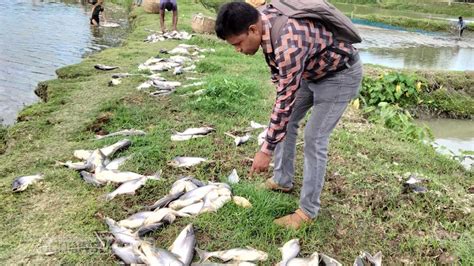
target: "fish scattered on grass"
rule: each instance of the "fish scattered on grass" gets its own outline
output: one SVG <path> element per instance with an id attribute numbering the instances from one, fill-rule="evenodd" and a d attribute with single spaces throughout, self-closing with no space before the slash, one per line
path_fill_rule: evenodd
<path id="1" fill-rule="evenodd" d="M 251 137 L 250 133 L 243 136 L 236 136 L 230 133 L 226 132 L 224 134 L 234 139 L 234 142 L 236 146 L 239 146 L 247 142 Z"/>
<path id="2" fill-rule="evenodd" d="M 83 179 L 85 182 L 93 185 L 97 187 L 98 187 L 102 186 L 106 184 L 106 182 L 101 181 L 95 178 L 95 175 L 86 171 L 81 171 L 80 174 Z"/>
<path id="3" fill-rule="evenodd" d="M 231 173 L 228 177 L 227 179 L 230 184 L 235 184 L 239 182 L 239 180 L 240 180 L 236 169 L 233 169 Z"/>
<path id="4" fill-rule="evenodd" d="M 319 256 L 319 263 L 324 265 L 333 266 L 342 266 L 342 264 L 338 261 L 324 254 L 320 253 Z"/>
<path id="5" fill-rule="evenodd" d="M 194 251 L 196 242 L 193 225 L 189 224 L 183 229 L 173 243 L 168 249 L 185 265 L 190 265 L 191 262 L 194 256 Z"/>
<path id="6" fill-rule="evenodd" d="M 242 207 L 247 208 L 251 208 L 252 206 L 252 205 L 248 199 L 238 196 L 233 196 L 232 199 L 235 204 Z"/>
<path id="7" fill-rule="evenodd" d="M 128 160 L 132 157 L 130 156 L 121 156 L 123 157 L 119 157 L 115 159 L 114 159 L 105 165 L 105 167 L 109 170 L 118 170 L 120 167 L 122 165 Z"/>
<path id="8" fill-rule="evenodd" d="M 97 64 L 93 66 L 95 67 L 94 68 L 98 70 L 108 71 L 113 70 L 119 68 L 118 66 L 109 66 L 101 64 Z"/>
<path id="9" fill-rule="evenodd" d="M 282 255 L 282 260 L 276 265 L 281 266 L 286 266 L 288 262 L 292 259 L 297 257 L 300 251 L 299 239 L 293 239 L 287 242 L 279 249 Z"/>
<path id="10" fill-rule="evenodd" d="M 140 242 L 137 235 L 135 234 L 130 230 L 117 224 L 113 219 L 106 217 L 105 220 L 106 224 L 109 226 L 109 230 L 113 235 L 116 241 L 123 244 L 126 244 L 134 246 L 139 244 Z"/>
<path id="11" fill-rule="evenodd" d="M 182 141 L 191 139 L 195 138 L 199 138 L 204 136 L 214 131 L 214 129 L 210 127 L 201 127 L 199 128 L 189 128 L 182 132 L 178 132 L 172 135 L 171 138 L 172 141 Z"/>
<path id="12" fill-rule="evenodd" d="M 118 195 L 123 194 L 125 194 L 134 195 L 136 190 L 143 186 L 146 182 L 146 181 L 150 179 L 159 180 L 160 176 L 158 175 L 156 176 L 145 176 L 139 179 L 133 180 L 128 181 L 121 184 L 117 189 L 110 193 L 106 195 L 106 200 L 111 200 Z"/>
<path id="13" fill-rule="evenodd" d="M 328 265 L 326 264 L 320 264 L 319 256 L 318 252 L 314 252 L 309 258 L 294 258 L 289 260 L 286 264 L 286 266 L 311 266 Z"/>
<path id="14" fill-rule="evenodd" d="M 117 244 L 117 243 L 113 243 L 111 247 L 112 248 L 112 252 L 118 257 L 126 264 L 143 264 L 143 262 L 140 258 L 135 252 L 133 246 L 128 245 L 122 247 Z"/>
<path id="15" fill-rule="evenodd" d="M 131 141 L 127 139 L 123 139 L 109 146 L 105 147 L 101 149 L 100 150 L 105 157 L 111 157 L 117 152 L 120 150 L 128 148 L 131 144 Z"/>
<path id="16" fill-rule="evenodd" d="M 361 255 L 356 258 L 353 265 L 356 266 L 381 266 L 382 264 L 382 254 L 379 250 L 378 254 L 377 252 L 373 257 L 370 253 L 366 252 L 362 252 Z"/>
<path id="17" fill-rule="evenodd" d="M 150 244 L 146 242 L 142 242 L 139 246 L 140 258 L 146 265 L 152 265 L 181 266 L 185 265 L 171 252 L 164 249 L 154 247 Z"/>
<path id="18" fill-rule="evenodd" d="M 403 185 L 403 190 L 405 193 L 412 192 L 416 193 L 416 194 L 421 193 L 425 193 L 429 190 L 424 186 L 420 184 L 422 183 L 426 183 L 430 180 L 424 178 L 420 178 L 413 174 L 410 174 L 408 180 L 405 181 Z"/>
<path id="19" fill-rule="evenodd" d="M 249 247 L 247 248 L 237 248 L 228 250 L 209 252 L 196 248 L 196 252 L 197 252 L 200 258 L 200 263 L 207 261 L 209 258 L 214 257 L 219 259 L 225 262 L 233 260 L 238 261 L 266 261 L 268 258 L 268 253 L 261 251 Z"/>
<path id="20" fill-rule="evenodd" d="M 170 166 L 177 167 L 191 167 L 207 161 L 207 159 L 206 158 L 194 157 L 183 157 L 177 156 L 179 157 L 176 157 L 168 163 Z"/>
<path id="21" fill-rule="evenodd" d="M 253 129 L 267 128 L 267 126 L 260 124 L 254 121 L 251 121 L 250 123 L 250 127 Z"/>
<path id="22" fill-rule="evenodd" d="M 184 191 L 173 194 L 169 194 L 165 196 L 157 201 L 152 205 L 148 208 L 151 210 L 154 210 L 158 208 L 162 208 L 167 207 L 170 202 L 177 199 L 182 196 L 185 192 Z"/>
<path id="23" fill-rule="evenodd" d="M 113 78 L 109 81 L 108 86 L 111 87 L 116 86 L 121 84 L 122 82 L 120 78 Z"/>
<path id="24" fill-rule="evenodd" d="M 12 184 L 12 191 L 15 192 L 20 192 L 26 190 L 29 185 L 31 185 L 44 178 L 44 175 L 42 174 L 35 174 L 37 175 L 23 176 L 15 178 Z"/>
<path id="25" fill-rule="evenodd" d="M 264 128 L 266 129 L 258 135 L 257 140 L 259 146 L 261 146 L 265 141 L 268 130 L 268 128 Z"/>
<path id="26" fill-rule="evenodd" d="M 102 139 L 110 137 L 119 136 L 142 136 L 147 134 L 145 132 L 141 130 L 131 129 L 125 129 L 127 130 L 123 130 L 112 133 L 105 135 L 96 135 L 96 139 Z"/>

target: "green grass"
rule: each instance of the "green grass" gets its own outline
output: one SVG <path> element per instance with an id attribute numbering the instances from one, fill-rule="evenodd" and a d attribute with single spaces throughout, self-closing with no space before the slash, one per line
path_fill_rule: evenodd
<path id="1" fill-rule="evenodd" d="M 159 30 L 158 15 L 145 14 L 140 8 L 132 11 L 133 29 L 123 47 L 108 49 L 85 59 L 82 63 L 57 70 L 61 79 L 48 81 L 48 102 L 31 105 L 20 114 L 21 122 L 1 131 L 0 136 L 7 136 L 5 153 L 0 156 L 0 258 L 6 264 L 30 263 L 35 264 L 117 264 L 109 248 L 99 249 L 95 233 L 105 238 L 106 227 L 101 217 L 124 218 L 158 199 L 168 191 L 172 182 L 180 175 L 191 174 L 202 180 L 223 180 L 235 167 L 243 181 L 233 187 L 234 194 L 246 197 L 252 202 L 254 208 L 244 209 L 229 203 L 216 213 L 180 220 L 152 236 L 160 247 L 167 247 L 186 223 L 195 224 L 199 247 L 208 250 L 250 246 L 269 252 L 270 258 L 264 265 L 272 265 L 280 259 L 278 247 L 294 237 L 301 238 L 302 255 L 308 255 L 315 251 L 326 253 L 349 265 L 361 251 L 384 252 L 384 262 L 394 264 L 409 261 L 418 264 L 435 264 L 442 253 L 454 256 L 463 264 L 473 264 L 473 218 L 467 190 L 473 184 L 473 175 L 455 162 L 436 153 L 433 148 L 423 144 L 403 141 L 398 134 L 379 125 L 367 123 L 357 111 L 349 109 L 332 137 L 326 182 L 322 197 L 322 211 L 315 222 L 298 231 L 285 230 L 272 224 L 272 220 L 297 208 L 302 172 L 302 146 L 298 149 L 295 193 L 287 195 L 261 190 L 257 187 L 270 173 L 251 178 L 246 177 L 250 166 L 245 157 L 252 157 L 258 148 L 254 140 L 238 149 L 224 132 L 246 128 L 251 120 L 267 123 L 275 95 L 274 89 L 269 80 L 269 72 L 261 55 L 252 57 L 236 54 L 232 47 L 210 36 L 197 36 L 187 43 L 216 48 L 216 53 L 207 55 L 198 65 L 198 73 L 186 75 L 205 79 L 207 83 L 197 88 L 190 88 L 165 98 L 153 98 L 134 89 L 144 78 L 135 77 L 124 79 L 122 84 L 112 88 L 107 86 L 111 74 L 94 70 L 93 65 L 97 63 L 120 65 L 120 72 L 137 72 L 137 66 L 163 49 L 177 46 L 178 41 L 149 44 L 141 41 L 149 34 L 145 29 Z M 132 146 L 121 154 L 135 155 L 122 169 L 148 174 L 163 170 L 163 181 L 150 182 L 134 196 L 120 196 L 110 202 L 104 202 L 104 195 L 114 187 L 96 188 L 84 183 L 76 172 L 55 166 L 55 161 L 72 159 L 72 150 L 97 148 L 116 142 L 120 137 L 93 141 L 94 132 L 101 130 L 111 132 L 127 128 L 144 129 L 148 134 L 142 137 L 131 137 Z M 169 141 L 172 131 L 200 125 L 214 126 L 217 131 L 208 137 L 178 143 Z M 401 177 L 408 172 L 416 172 L 431 180 L 428 184 L 429 193 L 422 195 L 402 193 Z M 209 157 L 214 161 L 188 170 L 172 169 L 165 162 L 178 155 Z M 10 193 L 10 185 L 15 176 L 44 172 L 45 180 L 22 193 Z M 180 1 L 180 28 L 189 31 L 192 13 L 208 10 L 190 1 Z M 186 97 L 179 95 L 203 88 L 211 91 L 201 97 Z M 181 82 L 188 82 L 184 77 L 177 77 Z M 57 251 L 50 256 L 44 254 L 50 251 Z"/>

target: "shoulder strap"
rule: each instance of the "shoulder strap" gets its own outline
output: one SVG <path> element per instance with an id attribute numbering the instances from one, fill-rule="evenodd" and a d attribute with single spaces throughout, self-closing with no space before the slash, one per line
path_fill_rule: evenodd
<path id="1" fill-rule="evenodd" d="M 271 28 L 271 32 L 270 34 L 272 47 L 273 49 L 274 50 L 277 44 L 278 39 L 280 36 L 284 25 L 286 25 L 289 17 L 283 14 L 279 14 L 274 20 Z"/>

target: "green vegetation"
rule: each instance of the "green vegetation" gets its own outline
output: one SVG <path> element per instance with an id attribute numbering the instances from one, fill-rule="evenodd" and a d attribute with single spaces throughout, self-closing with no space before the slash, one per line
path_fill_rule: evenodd
<path id="1" fill-rule="evenodd" d="M 329 2 L 338 3 L 343 3 L 356 4 L 370 6 L 374 7 L 394 10 L 407 11 L 414 11 L 422 13 L 435 14 L 440 14 L 449 15 L 454 17 L 463 16 L 468 17 L 472 17 L 474 12 L 474 5 L 465 3 L 456 3 L 454 2 L 450 5 L 445 1 L 428 0 L 422 1 L 391 0 L 333 0 Z"/>
<path id="2" fill-rule="evenodd" d="M 302 172 L 302 147 L 298 147 L 295 193 L 286 195 L 263 190 L 257 187 L 270 173 L 251 178 L 247 177 L 249 163 L 245 158 L 253 155 L 258 148 L 255 141 L 237 148 L 224 132 L 247 128 L 251 119 L 265 124 L 271 110 L 275 95 L 264 60 L 260 55 L 251 57 L 238 54 L 228 45 L 211 36 L 195 36 L 189 43 L 217 50 L 200 61 L 197 74 L 184 74 L 205 79 L 207 83 L 199 87 L 183 89 L 168 97 L 154 98 L 134 89 L 145 79 L 141 77 L 125 78 L 120 86 L 108 87 L 111 73 L 94 70 L 93 65 L 97 63 L 120 66 L 120 72 L 138 73 L 137 66 L 163 49 L 178 46 L 178 41 L 147 43 L 141 41 L 150 33 L 144 29 L 158 30 L 157 15 L 145 13 L 139 8 L 132 11 L 133 29 L 123 47 L 111 48 L 87 58 L 82 63 L 57 70 L 60 79 L 46 81 L 48 101 L 30 106 L 20 113 L 21 121 L 0 134 L 8 137 L 5 152 L 0 157 L 0 259 L 6 264 L 116 264 L 109 247 L 100 247 L 95 233 L 106 242 L 106 227 L 101 218 L 105 215 L 119 220 L 142 209 L 166 193 L 174 180 L 181 175 L 193 175 L 203 180 L 224 180 L 234 167 L 242 178 L 241 183 L 233 186 L 234 193 L 248 198 L 254 206 L 250 209 L 240 208 L 231 203 L 225 205 L 219 212 L 181 220 L 152 235 L 159 247 L 168 247 L 185 224 L 192 222 L 195 226 L 199 248 L 212 250 L 249 246 L 269 252 L 270 258 L 264 265 L 272 265 L 280 259 L 279 246 L 293 238 L 301 238 L 303 257 L 317 250 L 332 256 L 347 265 L 362 251 L 382 251 L 385 263 L 437 264 L 452 260 L 467 265 L 474 264 L 471 194 L 467 191 L 472 185 L 473 175 L 456 162 L 438 154 L 431 147 L 420 142 L 413 142 L 379 123 L 369 123 L 358 110 L 349 108 L 332 136 L 326 182 L 322 198 L 323 209 L 315 222 L 298 231 L 285 230 L 273 225 L 272 220 L 297 208 Z M 56 161 L 71 160 L 74 149 L 91 149 L 111 144 L 121 137 L 93 141 L 95 132 L 110 132 L 129 128 L 144 129 L 148 134 L 142 137 L 131 137 L 133 145 L 121 154 L 134 154 L 122 169 L 148 174 L 163 169 L 163 181 L 150 182 L 135 195 L 120 196 L 110 202 L 105 202 L 103 195 L 114 189 L 111 185 L 101 188 L 93 187 L 82 181 L 77 172 L 54 165 Z M 214 126 L 217 131 L 209 137 L 176 143 L 170 140 L 171 131 L 202 125 Z M 165 162 L 178 155 L 209 157 L 214 161 L 188 170 L 170 168 Z M 10 193 L 10 185 L 14 177 L 39 172 L 46 174 L 45 180 L 18 194 Z M 404 193 L 402 184 L 407 172 L 417 173 L 429 179 L 427 194 Z M 190 1 L 180 1 L 180 28 L 189 31 L 193 12 L 210 12 Z M 404 91 L 411 90 L 413 83 L 395 75 L 396 79 L 382 81 L 391 88 L 402 82 Z M 206 94 L 199 96 L 182 96 L 197 89 L 206 89 Z M 184 76 L 167 76 L 189 84 Z"/>

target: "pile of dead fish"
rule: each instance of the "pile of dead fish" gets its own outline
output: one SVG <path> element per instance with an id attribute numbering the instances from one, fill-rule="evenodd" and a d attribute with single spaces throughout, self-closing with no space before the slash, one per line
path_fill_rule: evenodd
<path id="1" fill-rule="evenodd" d="M 83 161 L 75 162 L 70 161 L 64 162 L 58 162 L 58 164 L 79 171 L 84 181 L 95 186 L 102 186 L 108 183 L 113 183 L 120 184 L 117 189 L 107 195 L 105 199 L 110 200 L 121 194 L 134 194 L 136 190 L 143 186 L 148 179 L 159 180 L 161 176 L 159 172 L 152 176 L 148 176 L 132 172 L 117 170 L 129 157 L 121 157 L 111 160 L 111 159 L 117 151 L 127 149 L 131 144 L 131 140 L 125 139 L 103 148 L 94 150 L 78 150 L 74 151 L 74 157 Z M 132 130 L 125 130 L 113 133 L 103 136 L 96 136 L 97 140 L 108 137 L 123 135 L 127 136 L 138 135 L 145 135 L 144 131 L 131 129 Z"/>
<path id="2" fill-rule="evenodd" d="M 188 33 L 185 31 L 177 32 L 179 31 L 170 31 L 172 32 L 158 33 L 154 33 L 148 36 L 147 37 L 144 41 L 147 42 L 153 43 L 161 41 L 170 40 L 168 39 L 181 40 L 189 40 L 191 39 L 193 35 Z"/>
<path id="3" fill-rule="evenodd" d="M 310 257 L 306 258 L 298 258 L 300 250 L 299 239 L 292 239 L 283 245 L 280 249 L 282 256 L 282 260 L 276 266 L 316 266 L 320 265 L 341 266 L 342 264 L 336 260 L 322 253 L 314 252 Z M 362 252 L 361 255 L 356 258 L 353 265 L 356 266 L 381 266 L 382 257 L 382 253 L 379 252 L 373 256 L 366 252 Z"/>
<path id="4" fill-rule="evenodd" d="M 135 240 L 130 236 L 132 233 L 121 227 L 112 220 L 107 218 L 106 221 L 118 241 L 112 245 L 112 249 L 115 255 L 127 264 L 167 265 L 171 266 L 206 265 L 210 265 L 204 263 L 212 257 L 217 258 L 231 265 L 255 265 L 249 261 L 263 261 L 267 260 L 268 256 L 265 252 L 250 248 L 238 248 L 234 249 L 210 252 L 204 251 L 196 248 L 196 239 L 194 229 L 192 224 L 187 225 L 180 233 L 170 247 L 166 249 L 154 246 L 153 243 L 143 240 Z M 191 264 L 194 256 L 195 249 L 200 257 L 200 262 Z"/>
<path id="5" fill-rule="evenodd" d="M 169 51 L 161 50 L 161 54 L 170 54 L 170 58 L 156 57 L 152 57 L 145 62 L 139 65 L 138 70 L 146 70 L 152 72 L 153 74 L 149 76 L 149 79 L 137 87 L 138 90 L 151 90 L 150 95 L 153 96 L 161 96 L 168 95 L 174 92 L 177 88 L 181 86 L 181 83 L 176 81 L 167 81 L 164 77 L 160 76 L 160 72 L 173 71 L 173 75 L 179 75 L 186 72 L 190 73 L 194 72 L 196 66 L 193 64 L 205 56 L 199 53 L 214 52 L 214 49 L 202 49 L 195 45 L 180 44 L 175 48 Z M 198 84 L 202 86 L 202 83 Z"/>

